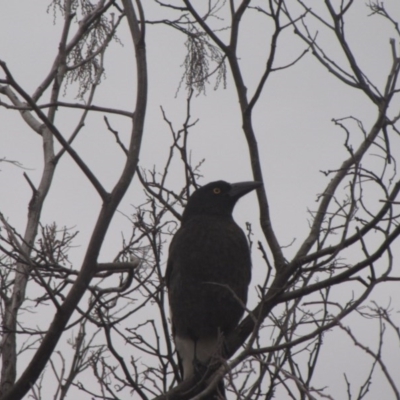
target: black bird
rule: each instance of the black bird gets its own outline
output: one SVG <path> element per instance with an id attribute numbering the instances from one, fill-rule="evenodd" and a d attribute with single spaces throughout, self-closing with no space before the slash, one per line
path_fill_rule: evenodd
<path id="1" fill-rule="evenodd" d="M 188 200 L 182 219 L 180 229 L 176 232 L 170 245 L 166 274 L 173 333 L 183 379 L 188 379 L 198 372 L 196 366 L 206 366 L 221 355 L 222 340 L 237 326 L 244 312 L 251 275 L 251 258 L 247 240 L 243 231 L 233 220 L 232 213 L 235 205 L 239 198 L 262 185 L 258 182 L 244 182 L 232 184 L 222 181 L 207 184 L 195 191 Z M 221 381 L 217 391 L 212 393 L 207 399 L 216 399 L 224 396 L 223 384 Z"/>

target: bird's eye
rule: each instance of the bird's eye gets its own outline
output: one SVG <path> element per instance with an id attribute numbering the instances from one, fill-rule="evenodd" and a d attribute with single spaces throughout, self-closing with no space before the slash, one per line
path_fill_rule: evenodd
<path id="1" fill-rule="evenodd" d="M 214 188 L 213 191 L 214 194 L 220 194 L 221 193 L 221 189 L 217 187 L 218 188 Z"/>

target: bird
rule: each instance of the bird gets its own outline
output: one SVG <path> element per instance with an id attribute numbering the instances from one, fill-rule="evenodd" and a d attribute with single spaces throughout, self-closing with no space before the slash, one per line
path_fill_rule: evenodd
<path id="1" fill-rule="evenodd" d="M 206 184 L 198 189 L 189 197 L 181 219 L 181 225 L 174 235 L 170 244 L 165 278 L 168 294 L 173 337 L 175 342 L 182 379 L 191 379 L 202 367 L 207 366 L 223 355 L 223 339 L 235 329 L 244 314 L 251 277 L 251 261 L 249 245 L 245 234 L 233 219 L 232 213 L 235 205 L 241 197 L 261 186 L 261 182 L 251 181 L 231 184 L 221 180 Z M 222 380 L 216 389 L 204 399 L 211 400 L 224 398 L 224 388 Z"/>

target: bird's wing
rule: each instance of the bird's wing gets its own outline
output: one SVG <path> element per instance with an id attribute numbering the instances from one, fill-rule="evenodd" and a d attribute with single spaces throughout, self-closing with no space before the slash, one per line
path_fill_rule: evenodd
<path id="1" fill-rule="evenodd" d="M 170 287 L 170 282 L 171 276 L 173 269 L 173 263 L 172 258 L 173 260 L 172 254 L 173 246 L 175 239 L 175 235 L 173 239 L 171 242 L 169 249 L 169 257 L 167 261 L 167 264 L 165 276 L 166 285 L 169 290 Z"/>
<path id="2" fill-rule="evenodd" d="M 171 241 L 169 248 L 169 256 L 167 261 L 167 265 L 165 275 L 165 279 L 167 288 L 169 289 L 171 285 L 171 275 L 173 274 L 174 266 L 173 260 L 174 258 L 175 248 L 179 242 L 183 234 L 184 237 L 184 230 L 181 226 L 175 233 Z"/>
<path id="3" fill-rule="evenodd" d="M 173 272 L 173 258 L 171 255 L 173 247 L 174 240 L 176 235 L 175 235 L 170 244 L 169 251 L 169 257 L 167 261 L 167 265 L 165 275 L 165 279 L 166 285 L 169 291 L 169 296 L 170 294 L 171 280 L 171 276 Z M 178 351 L 177 352 L 178 364 L 179 370 L 181 377 L 182 380 L 184 375 L 184 370 L 183 366 L 182 359 Z M 176 338 L 176 331 L 175 327 L 173 323 L 173 319 L 171 307 L 170 308 L 171 325 L 172 331 L 172 335 L 174 338 L 174 342 Z"/>

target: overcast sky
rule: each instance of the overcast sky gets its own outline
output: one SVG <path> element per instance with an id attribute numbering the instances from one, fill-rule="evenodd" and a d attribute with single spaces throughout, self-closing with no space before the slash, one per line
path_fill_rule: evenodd
<path id="1" fill-rule="evenodd" d="M 376 110 L 365 97 L 341 83 L 319 65 L 311 54 L 307 55 L 292 68 L 277 72 L 267 84 L 254 113 L 255 130 L 262 155 L 263 170 L 275 231 L 282 245 L 294 244 L 285 253 L 288 259 L 294 254 L 308 230 L 308 209 L 315 209 L 317 197 L 330 180 L 321 171 L 336 169 L 347 156 L 344 146 L 345 134 L 330 120 L 352 115 L 362 120 L 367 129 L 376 116 Z M 189 143 L 195 163 L 205 158 L 201 171 L 204 177 L 201 183 L 222 179 L 232 182 L 251 180 L 252 176 L 233 82 L 228 75 L 227 88 L 214 89 L 213 79 L 205 94 L 195 97 L 192 104 L 192 119 L 200 119 L 191 131 Z M 182 65 L 185 55 L 183 39 L 179 33 L 164 26 L 148 26 L 147 43 L 149 74 L 149 96 L 140 166 L 144 168 L 162 168 L 171 143 L 169 128 L 162 118 L 160 105 L 178 130 L 185 118 L 186 92 L 183 85 L 176 96 L 183 71 Z M 56 53 L 61 29 L 61 17 L 54 24 L 52 13 L 46 14 L 48 0 L 2 1 L 0 17 L 0 59 L 6 62 L 18 83 L 29 93 L 33 92 L 49 71 Z M 59 226 L 76 227 L 80 232 L 70 256 L 73 262 L 79 264 L 101 205 L 96 192 L 71 159 L 65 154 L 60 164 L 43 212 L 43 223 L 57 222 Z M 349 15 L 348 40 L 370 79 L 381 89 L 391 65 L 389 38 L 395 36 L 392 28 L 379 17 L 366 17 L 370 12 L 360 0 Z M 133 111 L 135 96 L 134 56 L 127 27 L 123 22 L 118 34 L 123 46 L 114 42 L 105 56 L 106 75 L 95 101 L 96 105 Z M 90 117 L 74 146 L 107 189 L 111 189 L 120 173 L 125 157 L 104 124 L 100 113 Z M 0 158 L 21 161 L 33 183 L 38 183 L 43 163 L 40 138 L 25 125 L 18 114 L 0 107 Z M 338 396 L 345 393 L 343 372 L 347 373 L 356 381 L 366 376 L 355 372 L 371 361 L 353 349 L 349 340 L 342 335 L 327 333 L 325 339 L 325 359 L 316 375 L 320 386 L 329 386 L 331 395 Z M 249 92 L 254 91 L 256 78 L 262 73 L 267 52 L 265 37 L 270 28 L 259 13 L 249 12 L 243 22 L 239 52 Z M 0 210 L 18 230 L 24 230 L 31 191 L 22 175 L 23 171 L 9 164 L 0 163 Z M 144 199 L 141 187 L 135 178 L 114 219 L 101 254 L 101 261 L 110 261 L 121 247 L 121 232 L 129 232 L 130 224 L 126 217 Z M 305 48 L 300 39 L 293 39 L 292 30 L 288 29 L 281 40 L 277 55 L 277 65 L 283 65 L 295 59 Z M 235 211 L 235 218 L 242 227 L 246 221 L 257 224 L 258 214 L 255 195 L 251 194 L 241 201 Z M 62 133 L 68 136 L 81 114 L 75 110 L 62 110 L 55 120 Z M 112 126 L 120 132 L 122 138 L 128 138 L 130 125 L 128 118 L 109 116 Z M 378 331 L 373 321 L 368 324 L 360 320 L 353 325 L 358 332 L 366 331 L 365 342 L 377 346 L 369 333 Z M 398 298 L 396 285 L 386 285 L 384 290 L 375 296 L 383 302 Z M 382 395 L 379 372 L 376 377 L 378 384 L 373 387 L 367 399 L 391 399 L 392 393 Z M 159 19 L 164 10 L 145 0 L 145 11 L 148 19 Z M 400 21 L 400 8 L 397 0 L 384 1 L 387 8 Z M 397 343 L 392 357 L 387 357 L 394 371 L 398 370 L 399 353 Z M 176 174 L 168 184 L 178 189 L 183 182 L 183 175 Z M 392 138 L 392 153 L 400 155 L 400 139 Z M 322 29 L 319 35 L 321 42 L 329 46 L 332 40 Z M 254 262 L 255 285 L 257 278 L 257 268 L 263 268 L 260 262 Z M 362 137 L 359 132 L 352 139 L 355 146 Z M 66 100 L 76 101 L 72 89 Z M 332 46 L 332 55 L 339 55 L 339 49 Z"/>

